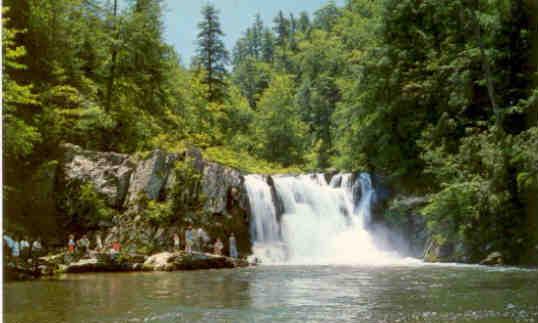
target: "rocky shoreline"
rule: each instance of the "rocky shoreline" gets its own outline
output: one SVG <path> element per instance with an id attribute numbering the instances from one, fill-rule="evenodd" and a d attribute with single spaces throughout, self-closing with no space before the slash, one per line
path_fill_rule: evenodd
<path id="1" fill-rule="evenodd" d="M 47 277 L 54 277 L 55 275 L 67 273 L 71 274 L 113 272 L 172 271 L 218 269 L 247 267 L 254 265 L 243 259 L 238 259 L 206 253 L 198 252 L 187 253 L 182 251 L 176 252 L 167 252 L 165 251 L 148 256 L 137 254 L 120 254 L 116 257 L 112 257 L 108 254 L 95 254 L 90 258 L 85 258 L 69 261 L 67 255 L 63 253 L 39 258 L 34 264 L 28 263 L 10 261 L 4 264 L 4 280 L 9 281 L 37 279 Z"/>

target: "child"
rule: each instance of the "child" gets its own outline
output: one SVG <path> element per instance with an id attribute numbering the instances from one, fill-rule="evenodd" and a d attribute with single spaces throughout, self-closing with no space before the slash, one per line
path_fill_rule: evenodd
<path id="1" fill-rule="evenodd" d="M 69 235 L 68 246 L 68 253 L 70 254 L 74 254 L 75 250 L 75 245 L 76 247 L 74 236 L 75 235 L 71 234 Z"/>

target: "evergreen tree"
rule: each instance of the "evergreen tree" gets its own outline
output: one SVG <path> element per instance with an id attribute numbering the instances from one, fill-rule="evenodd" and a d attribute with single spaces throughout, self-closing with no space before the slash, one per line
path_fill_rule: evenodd
<path id="1" fill-rule="evenodd" d="M 303 10 L 300 14 L 299 19 L 297 23 L 297 30 L 306 35 L 308 34 L 311 27 L 310 19 L 308 13 L 304 11 Z"/>
<path id="2" fill-rule="evenodd" d="M 225 79 L 227 72 L 225 67 L 229 57 L 222 38 L 224 34 L 221 29 L 218 15 L 218 11 L 214 6 L 207 4 L 202 9 L 203 20 L 198 25 L 199 30 L 198 37 L 198 46 L 197 55 L 195 59 L 197 65 L 205 70 L 205 76 L 203 81 L 208 87 L 210 101 L 221 101 L 225 95 Z"/>
<path id="3" fill-rule="evenodd" d="M 269 28 L 267 28 L 263 31 L 262 42 L 261 57 L 263 61 L 269 63 L 273 61 L 274 52 L 275 40 L 274 34 L 272 32 Z"/>
<path id="4" fill-rule="evenodd" d="M 276 34 L 276 44 L 281 47 L 282 47 L 286 46 L 288 39 L 290 35 L 290 23 L 288 19 L 287 19 L 282 11 L 279 11 L 277 16 L 275 17 L 274 22 L 274 27 L 273 29 Z"/>

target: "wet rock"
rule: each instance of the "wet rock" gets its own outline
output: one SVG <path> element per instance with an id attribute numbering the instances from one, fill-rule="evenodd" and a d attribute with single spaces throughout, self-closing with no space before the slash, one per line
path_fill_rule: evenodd
<path id="1" fill-rule="evenodd" d="M 244 267 L 249 265 L 247 261 L 239 259 L 232 259 L 232 258 L 205 253 L 194 252 L 190 254 L 182 252 L 173 253 L 167 252 L 163 252 L 150 256 L 143 265 L 143 269 L 147 271 L 163 271 L 186 270 L 211 269 L 227 268 Z"/>
<path id="2" fill-rule="evenodd" d="M 20 280 L 27 280 L 39 278 L 42 274 L 40 269 L 36 266 L 30 265 L 27 263 L 17 262 L 19 263 L 9 262 L 8 263 L 4 263 L 3 270 L 4 279 L 7 281 Z"/>
<path id="3" fill-rule="evenodd" d="M 504 263 L 502 254 L 499 252 L 492 252 L 484 259 L 479 263 L 482 265 L 500 265 Z"/>
<path id="4" fill-rule="evenodd" d="M 228 257 L 220 256 L 209 254 L 198 253 L 194 253 L 189 255 L 184 255 L 180 260 L 176 262 L 175 266 L 176 270 L 188 270 L 211 269 L 218 269 L 227 268 L 244 267 L 248 266 L 248 262 L 244 260 L 237 259 L 233 259 Z"/>
<path id="5" fill-rule="evenodd" d="M 65 144 L 61 147 L 65 150 L 62 166 L 65 186 L 69 187 L 70 183 L 91 183 L 96 191 L 105 197 L 107 204 L 112 207 L 117 207 L 121 206 L 125 198 L 129 185 L 129 180 L 135 165 L 129 155 L 110 152 L 101 152 L 85 150 L 78 146 L 70 144 Z"/>
<path id="6" fill-rule="evenodd" d="M 131 261 L 129 261 L 129 257 L 121 256 L 118 255 L 117 259 L 112 259 L 110 255 L 106 254 L 98 254 L 95 258 L 83 259 L 61 266 L 60 271 L 67 273 L 75 273 L 98 272 L 115 272 L 132 271 L 135 263 Z"/>
<path id="7" fill-rule="evenodd" d="M 39 258 L 40 263 L 55 265 L 65 264 L 65 252 L 61 252 L 56 254 L 42 257 Z"/>

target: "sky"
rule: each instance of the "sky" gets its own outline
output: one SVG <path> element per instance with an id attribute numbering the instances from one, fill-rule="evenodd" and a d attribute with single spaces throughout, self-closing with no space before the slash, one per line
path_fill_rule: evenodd
<path id="1" fill-rule="evenodd" d="M 196 44 L 197 24 L 201 18 L 200 10 L 203 5 L 209 2 L 215 6 L 220 12 L 220 22 L 225 35 L 224 39 L 227 49 L 231 52 L 236 41 L 252 23 L 256 14 L 260 14 L 265 25 L 272 26 L 272 21 L 280 9 L 286 13 L 292 12 L 296 16 L 302 11 L 307 11 L 310 15 L 330 0 L 214 0 L 210 1 L 204 0 L 165 0 L 165 16 L 164 20 L 165 30 L 165 37 L 168 43 L 174 46 L 180 55 L 183 64 L 189 65 L 191 57 L 195 54 Z M 336 4 L 340 6 L 344 4 L 345 0 L 335 0 Z"/>

